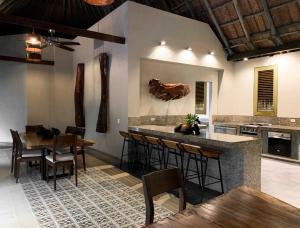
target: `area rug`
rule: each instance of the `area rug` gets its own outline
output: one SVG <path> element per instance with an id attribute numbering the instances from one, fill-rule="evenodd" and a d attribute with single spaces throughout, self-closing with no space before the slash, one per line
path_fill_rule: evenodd
<path id="1" fill-rule="evenodd" d="M 32 175 L 20 178 L 20 182 L 27 198 L 38 221 L 40 227 L 133 227 L 142 227 L 145 223 L 145 206 L 144 197 L 142 194 L 127 186 L 103 171 L 101 166 L 88 168 L 86 172 L 79 170 L 78 187 L 75 186 L 74 179 L 62 178 L 57 181 L 57 190 L 53 191 L 53 182 L 46 183 L 45 181 L 41 180 L 39 175 Z M 167 209 L 155 204 L 155 221 L 172 215 L 173 213 Z"/>

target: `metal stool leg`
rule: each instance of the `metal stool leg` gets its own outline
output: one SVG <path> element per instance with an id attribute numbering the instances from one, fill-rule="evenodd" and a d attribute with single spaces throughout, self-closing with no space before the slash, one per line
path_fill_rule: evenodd
<path id="1" fill-rule="evenodd" d="M 189 167 L 191 156 L 191 155 L 189 152 L 187 163 L 185 176 L 185 180 L 186 180 L 188 175 Z"/>
<path id="2" fill-rule="evenodd" d="M 202 202 L 204 197 L 205 187 L 206 176 L 208 164 L 208 158 L 205 158 L 204 165 L 205 165 L 204 168 L 204 173 L 202 179 L 202 183 L 203 189 L 202 187 L 201 202 Z"/>
<path id="3" fill-rule="evenodd" d="M 222 193 L 224 193 L 223 179 L 222 176 L 221 167 L 220 158 L 216 159 L 218 160 L 219 174 L 221 186 Z"/>
<path id="4" fill-rule="evenodd" d="M 200 182 L 202 182 L 199 171 L 199 167 L 198 163 L 197 156 L 198 155 L 194 154 L 195 164 L 196 162 L 197 175 L 199 184 L 202 190 L 202 183 Z"/>
<path id="5" fill-rule="evenodd" d="M 123 160 L 124 152 L 125 144 L 125 140 L 124 138 L 122 149 L 121 159 L 120 164 L 120 168 L 122 168 Z"/>

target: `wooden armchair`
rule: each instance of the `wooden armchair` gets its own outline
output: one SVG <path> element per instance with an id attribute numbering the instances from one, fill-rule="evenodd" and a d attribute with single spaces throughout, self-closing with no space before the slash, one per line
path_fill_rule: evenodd
<path id="1" fill-rule="evenodd" d="M 143 179 L 143 184 L 144 192 L 146 207 L 146 225 L 150 225 L 154 219 L 154 210 L 153 197 L 162 193 L 167 192 L 171 190 L 178 189 L 180 198 L 179 207 L 179 211 L 185 210 L 186 206 L 186 199 L 182 174 L 181 170 L 178 168 L 173 168 L 171 169 L 167 169 L 154 172 L 143 176 L 142 181 Z"/>

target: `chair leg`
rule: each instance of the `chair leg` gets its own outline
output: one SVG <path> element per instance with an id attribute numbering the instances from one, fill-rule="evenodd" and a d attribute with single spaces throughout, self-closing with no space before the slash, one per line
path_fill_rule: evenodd
<path id="1" fill-rule="evenodd" d="M 221 167 L 220 158 L 218 158 L 218 162 L 219 172 L 220 181 L 221 185 L 221 190 L 223 194 L 224 192 L 224 190 L 223 181 Z"/>
<path id="2" fill-rule="evenodd" d="M 168 147 L 167 152 L 167 156 L 165 166 L 166 170 L 168 167 L 170 155 L 170 151 Z"/>
<path id="3" fill-rule="evenodd" d="M 47 162 L 46 162 L 45 166 L 46 164 L 46 182 L 49 183 L 49 166 Z"/>
<path id="4" fill-rule="evenodd" d="M 184 178 L 184 153 L 182 152 L 180 152 L 181 169 L 182 175 Z"/>
<path id="5" fill-rule="evenodd" d="M 177 155 L 175 150 L 174 153 L 175 151 L 175 155 L 176 167 L 178 167 L 178 160 Z"/>
<path id="6" fill-rule="evenodd" d="M 185 180 L 187 180 L 187 179 L 189 168 L 190 161 L 191 155 L 189 152 L 187 163 L 185 176 Z"/>
<path id="7" fill-rule="evenodd" d="M 54 189 L 56 192 L 56 180 L 57 168 L 56 163 L 53 168 L 54 176 L 53 175 L 54 181 Z"/>
<path id="8" fill-rule="evenodd" d="M 75 184 L 77 188 L 78 184 L 78 176 L 77 167 L 78 169 L 77 165 L 77 161 L 75 161 Z"/>
<path id="9" fill-rule="evenodd" d="M 67 168 L 69 169 L 68 172 L 68 178 L 70 179 L 71 178 L 72 168 L 73 164 L 69 164 L 71 165 Z"/>
<path id="10" fill-rule="evenodd" d="M 17 184 L 19 179 L 20 173 L 20 161 L 16 161 L 16 167 L 15 165 L 16 173 L 16 182 Z"/>
<path id="11" fill-rule="evenodd" d="M 43 172 L 42 174 L 43 166 L 43 161 L 42 163 L 43 158 L 41 156 L 40 161 L 40 167 L 41 179 L 43 179 Z"/>
<path id="12" fill-rule="evenodd" d="M 120 170 L 122 168 L 123 160 L 125 145 L 125 140 L 124 138 L 122 149 L 121 157 L 120 162 L 120 166 L 119 164 Z"/>
<path id="13" fill-rule="evenodd" d="M 14 165 L 14 161 L 15 157 L 13 153 L 12 155 L 11 166 L 11 173 L 13 173 Z"/>
<path id="14" fill-rule="evenodd" d="M 199 184 L 202 190 L 202 182 L 199 171 L 199 167 L 198 163 L 197 156 L 198 155 L 194 154 L 195 164 L 196 162 L 197 175 Z"/>
<path id="15" fill-rule="evenodd" d="M 203 201 L 204 197 L 205 188 L 206 176 L 208 164 L 208 158 L 205 158 L 204 165 L 205 163 L 204 169 L 204 173 L 202 179 L 202 189 L 201 198 L 201 202 Z"/>
<path id="16" fill-rule="evenodd" d="M 161 153 L 159 145 L 157 145 L 157 150 L 159 162 L 160 167 L 160 171 L 162 168 L 162 154 L 161 156 L 160 151 Z"/>
<path id="17" fill-rule="evenodd" d="M 85 151 L 82 150 L 82 157 L 83 163 L 84 171 L 86 171 L 86 166 L 85 155 Z"/>

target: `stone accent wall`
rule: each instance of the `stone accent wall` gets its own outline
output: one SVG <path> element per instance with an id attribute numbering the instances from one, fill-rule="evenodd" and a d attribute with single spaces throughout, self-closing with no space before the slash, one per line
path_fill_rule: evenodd
<path id="1" fill-rule="evenodd" d="M 275 117 L 255 116 L 248 116 L 230 115 L 213 115 L 213 123 L 217 122 L 218 123 L 256 123 L 254 122 L 263 123 L 268 123 L 274 125 L 280 125 L 287 126 L 300 127 L 300 118 L 295 118 L 279 117 Z M 295 119 L 295 123 L 290 122 L 290 119 Z"/>
<path id="2" fill-rule="evenodd" d="M 185 115 L 170 115 L 168 116 L 148 116 L 132 117 L 128 117 L 128 126 L 148 125 L 158 125 L 162 126 L 169 125 L 178 125 L 179 123 L 183 123 Z"/>

